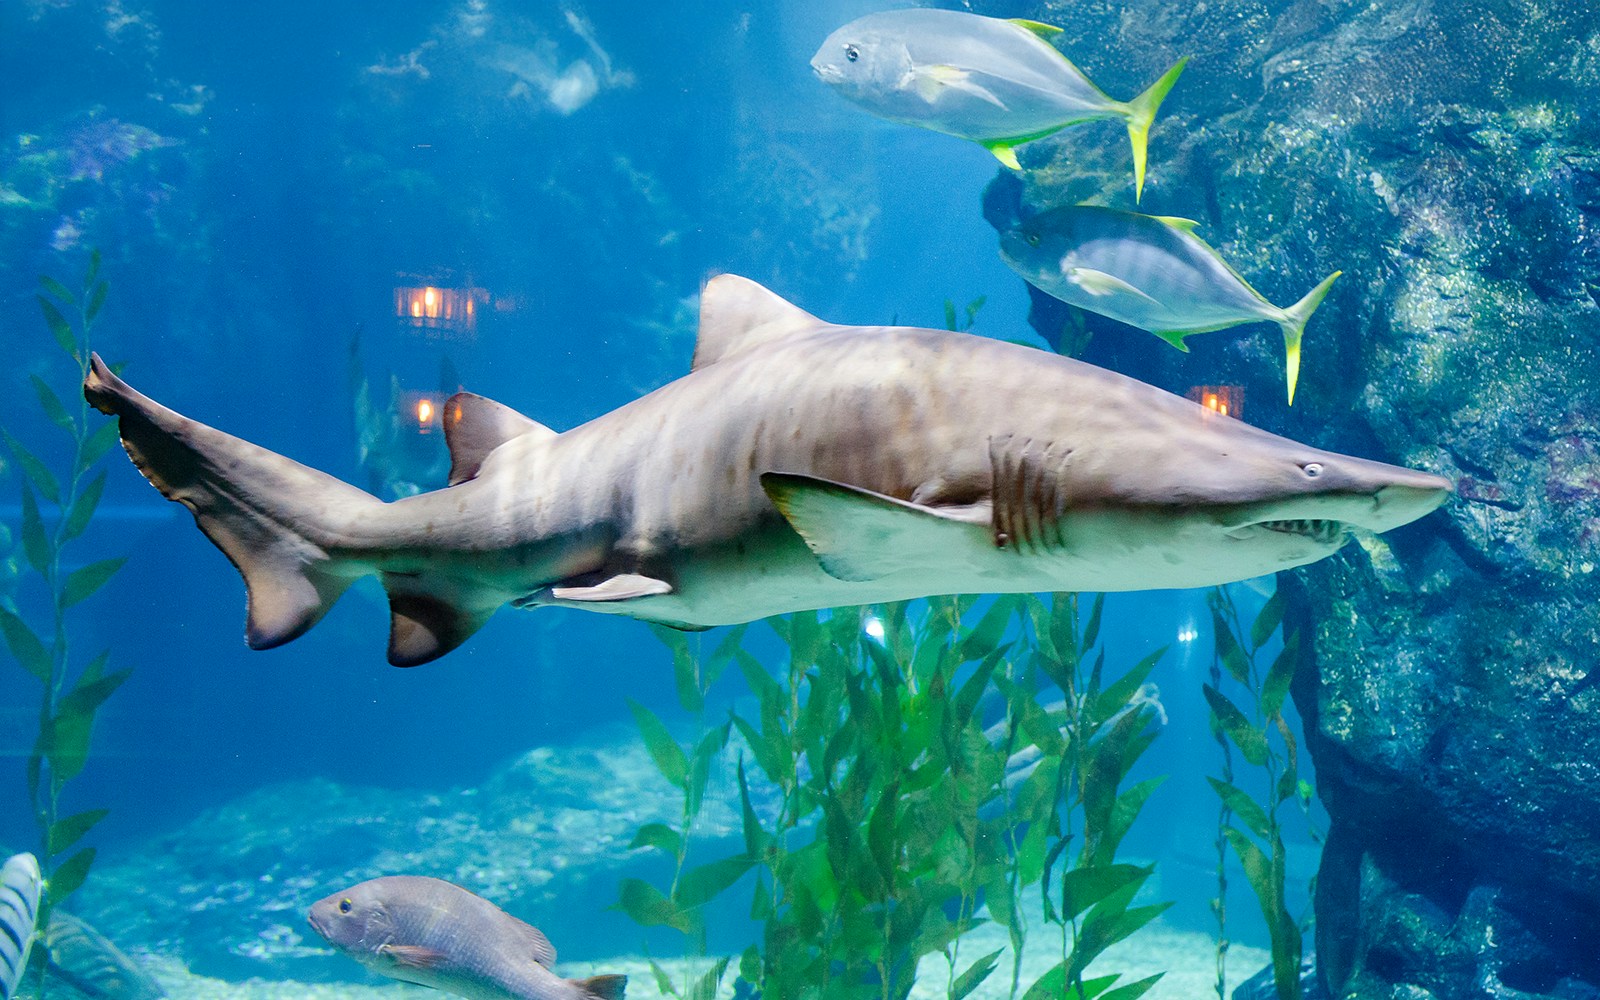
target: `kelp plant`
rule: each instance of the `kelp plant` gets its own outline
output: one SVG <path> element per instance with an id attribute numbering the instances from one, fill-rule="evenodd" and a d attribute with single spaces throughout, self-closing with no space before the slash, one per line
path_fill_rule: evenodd
<path id="1" fill-rule="evenodd" d="M 1151 741 L 1152 696 L 1145 681 L 1160 653 L 1103 685 L 1104 655 L 1085 656 L 1097 642 L 1100 602 L 1082 625 L 1075 596 L 1059 595 L 1053 603 L 1009 594 L 979 612 L 977 597 L 940 598 L 921 603 L 803 613 L 768 620 L 787 647 L 787 662 L 775 675 L 742 646 L 739 632 L 721 643 L 703 674 L 675 650 L 680 690 L 704 695 L 704 678 L 736 662 L 754 698 L 755 713 L 730 715 L 742 743 L 737 767 L 744 845 L 731 856 L 685 870 L 683 836 L 704 792 L 704 773 L 730 736 L 727 726 L 703 729 L 691 751 L 675 743 L 662 720 L 635 706 L 641 731 L 663 776 L 685 792 L 684 828 L 647 825 L 634 841 L 674 858 L 673 882 L 665 893 L 637 879 L 624 882 L 620 905 L 643 925 L 669 925 L 693 936 L 701 925 L 694 910 L 737 885 L 750 885 L 750 914 L 761 926 L 760 939 L 739 958 L 738 977 L 763 997 L 898 1000 L 909 995 L 924 959 L 942 960 L 949 1000 L 967 997 L 996 971 L 1004 948 L 975 957 L 961 954 L 967 933 L 989 920 L 1006 927 L 1012 947 L 1010 997 L 1134 1000 L 1160 977 L 1119 985 L 1117 973 L 1085 978 L 1090 961 L 1158 915 L 1166 905 L 1132 905 L 1152 869 L 1117 861 L 1117 848 L 1160 778 L 1120 787 Z M 1043 884 L 1045 922 L 1059 926 L 1061 960 L 1023 992 L 1020 981 L 1027 926 L 1022 892 Z M 716 989 L 725 961 L 683 994 L 698 1000 Z"/>
<path id="2" fill-rule="evenodd" d="M 91 525 L 105 485 L 105 473 L 90 474 L 118 439 L 115 422 L 89 422 L 86 402 L 78 394 L 76 407 L 69 407 L 38 374 L 29 376 L 45 417 L 66 435 L 68 447 L 47 452 L 72 456 L 60 473 L 7 430 L 0 433 L 22 473 L 20 537 L 29 572 L 19 584 L 18 603 L 0 606 L 0 633 L 15 660 L 41 685 L 38 735 L 25 770 L 29 800 L 40 834 L 39 858 L 48 888 L 39 911 L 39 926 L 49 927 L 50 913 L 84 882 L 95 857 L 94 847 L 76 847 L 85 834 L 108 814 L 104 808 L 61 815 L 62 789 L 86 766 L 95 712 L 129 676 L 129 670 L 108 672 L 109 650 L 99 653 L 75 670 L 67 611 L 99 590 L 123 564 L 122 558 L 98 560 L 68 570 L 67 548 Z M 99 252 L 92 255 L 79 293 L 50 277 L 41 277 L 38 302 L 51 335 L 76 367 L 79 382 L 87 369 L 91 330 L 106 301 L 108 285 L 100 276 Z M 47 611 L 31 626 L 21 610 L 33 598 Z M 36 996 L 43 996 L 44 962 L 39 962 Z"/>
<path id="3" fill-rule="evenodd" d="M 1275 591 L 1247 628 L 1228 587 L 1218 587 L 1208 595 L 1216 647 L 1208 683 L 1202 688 L 1210 710 L 1212 730 L 1223 754 L 1223 776 L 1208 779 L 1220 799 L 1217 849 L 1218 895 L 1212 902 L 1218 923 L 1217 996 L 1223 997 L 1228 943 L 1226 928 L 1227 852 L 1231 847 L 1257 900 L 1269 932 L 1275 988 L 1280 1000 L 1300 1000 L 1304 927 L 1288 912 L 1286 897 L 1287 852 L 1279 810 L 1287 801 L 1298 800 L 1309 821 L 1310 785 L 1299 777 L 1296 737 L 1283 712 L 1297 661 L 1298 635 L 1285 634 L 1281 649 L 1263 673 L 1264 651 L 1283 625 L 1284 599 L 1281 591 Z M 1230 744 L 1254 771 L 1259 797 L 1247 792 L 1234 770 Z M 1237 692 L 1232 699 L 1222 689 L 1228 681 Z"/>

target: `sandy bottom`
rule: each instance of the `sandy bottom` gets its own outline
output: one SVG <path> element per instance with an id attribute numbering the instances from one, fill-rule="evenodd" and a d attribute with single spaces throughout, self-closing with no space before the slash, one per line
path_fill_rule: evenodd
<path id="1" fill-rule="evenodd" d="M 1209 934 L 1168 928 L 1158 921 L 1109 951 L 1090 969 L 1093 974 L 1123 973 L 1125 983 L 1165 970 L 1166 975 L 1146 996 L 1155 1000 L 1204 1000 L 1215 995 L 1215 949 Z M 260 979 L 232 982 L 192 975 L 176 959 L 151 957 L 141 963 L 164 986 L 171 1000 L 391 1000 L 440 998 L 437 991 L 403 984 L 308 983 Z M 664 997 L 646 960 L 640 956 L 623 956 L 595 963 L 562 963 L 559 973 L 574 978 L 601 973 L 621 973 L 629 976 L 627 995 L 630 1000 L 653 1000 Z M 1264 950 L 1235 944 L 1228 953 L 1228 992 L 1270 960 Z M 1003 929 L 985 925 L 963 939 L 958 960 L 963 965 L 1008 943 Z M 948 972 L 942 956 L 925 960 L 912 998 L 932 1000 L 946 996 Z M 1019 994 L 1060 959 L 1047 953 L 1042 931 L 1025 955 Z M 975 1000 L 1009 1000 L 1010 953 L 1008 948 L 998 968 L 972 996 Z M 659 962 L 680 985 L 699 976 L 708 963 L 693 959 L 666 959 Z M 718 997 L 732 997 L 731 970 Z"/>

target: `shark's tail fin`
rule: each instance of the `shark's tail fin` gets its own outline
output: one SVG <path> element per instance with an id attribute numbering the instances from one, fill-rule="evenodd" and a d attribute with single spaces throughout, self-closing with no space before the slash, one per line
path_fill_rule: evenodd
<path id="1" fill-rule="evenodd" d="M 1182 73 L 1189 58 L 1184 56 L 1144 92 L 1126 104 L 1127 128 L 1132 148 L 1136 185 L 1136 204 L 1140 201 L 1146 171 L 1148 134 L 1158 109 Z"/>
<path id="2" fill-rule="evenodd" d="M 222 550 L 243 576 L 248 591 L 247 642 L 254 649 L 272 648 L 299 637 L 322 617 L 353 580 L 371 570 L 342 560 L 330 547 L 339 530 L 382 508 L 382 501 L 354 487 L 277 454 L 188 419 L 135 391 L 94 355 L 84 383 L 85 398 L 100 411 L 117 416 L 123 446 L 138 469 L 164 496 L 189 508 L 202 531 Z"/>
<path id="3" fill-rule="evenodd" d="M 1289 405 L 1293 403 L 1301 362 L 1301 343 L 1305 327 L 1310 317 L 1320 305 L 1336 279 L 1341 275 L 1343 271 L 1336 271 L 1331 274 L 1293 305 L 1283 310 L 1283 317 L 1279 321 L 1284 337 L 1286 352 L 1287 397 Z"/>

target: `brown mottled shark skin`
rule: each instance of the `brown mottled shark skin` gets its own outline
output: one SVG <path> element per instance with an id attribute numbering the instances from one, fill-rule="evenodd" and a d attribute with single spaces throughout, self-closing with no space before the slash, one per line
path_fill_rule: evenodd
<path id="1" fill-rule="evenodd" d="M 94 407 L 119 417 L 123 445 L 143 474 L 169 499 L 182 503 L 241 572 L 248 589 L 247 643 L 255 649 L 281 645 L 308 630 L 357 577 L 378 574 L 391 600 L 390 662 L 406 667 L 435 659 L 469 638 L 500 605 L 566 605 L 694 629 L 783 613 L 952 593 L 1133 590 L 1210 586 L 1304 565 L 1335 552 L 1355 530 L 1381 532 L 1420 518 L 1447 499 L 1452 485 L 1442 477 L 1307 447 L 1126 377 L 1036 349 L 965 334 L 914 328 L 841 326 L 818 320 L 748 279 L 722 274 L 703 289 L 699 338 L 691 373 L 601 417 L 559 434 L 485 398 L 463 393 L 445 403 L 444 422 L 453 462 L 449 488 L 387 503 L 316 470 L 186 418 L 137 393 L 95 358 L 83 388 Z"/>

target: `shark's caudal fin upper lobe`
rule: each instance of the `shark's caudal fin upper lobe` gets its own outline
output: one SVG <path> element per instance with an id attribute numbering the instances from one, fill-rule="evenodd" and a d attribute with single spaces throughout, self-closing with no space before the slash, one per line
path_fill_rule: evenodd
<path id="1" fill-rule="evenodd" d="M 201 530 L 222 550 L 243 576 L 248 594 L 246 641 L 254 649 L 272 648 L 295 639 L 316 624 L 352 581 L 375 568 L 350 557 L 350 529 L 382 512 L 385 505 L 378 498 L 316 470 L 185 417 L 136 392 L 94 355 L 84 385 L 85 398 L 100 411 L 118 417 L 123 446 L 138 469 L 164 496 L 189 508 Z M 392 599 L 390 662 L 408 666 L 441 656 L 470 636 L 488 615 L 458 614 L 447 600 L 430 597 L 412 580 L 396 586 L 385 580 Z"/>

